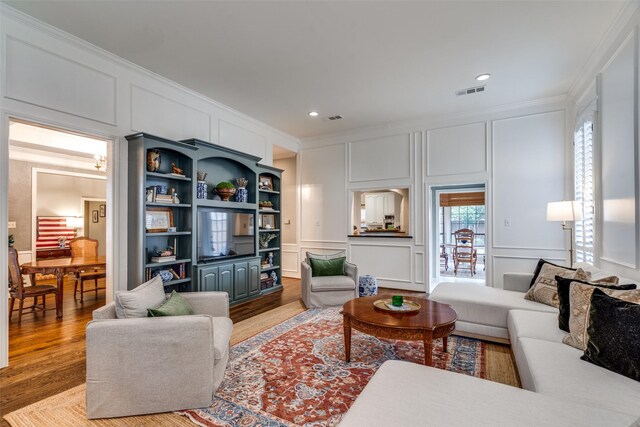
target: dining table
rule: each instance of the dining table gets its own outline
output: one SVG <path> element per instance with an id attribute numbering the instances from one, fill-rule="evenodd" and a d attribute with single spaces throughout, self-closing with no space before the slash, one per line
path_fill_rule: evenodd
<path id="1" fill-rule="evenodd" d="M 78 257 L 38 260 L 21 264 L 21 273 L 30 276 L 32 284 L 35 284 L 35 274 L 52 274 L 56 276 L 57 291 L 56 318 L 63 318 L 63 311 L 62 307 L 63 301 L 64 276 L 70 273 L 77 273 L 92 268 L 106 268 L 106 256 L 98 256 L 96 257 Z"/>

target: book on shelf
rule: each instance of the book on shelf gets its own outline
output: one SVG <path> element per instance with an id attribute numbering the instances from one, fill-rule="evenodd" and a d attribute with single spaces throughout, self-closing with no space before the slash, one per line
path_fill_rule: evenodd
<path id="1" fill-rule="evenodd" d="M 170 255 L 172 256 L 156 256 L 151 258 L 151 262 L 159 262 L 157 263 L 173 261 L 177 260 L 175 255 Z"/>
<path id="2" fill-rule="evenodd" d="M 159 195 L 157 194 L 155 198 L 155 202 L 160 203 L 173 203 L 173 196 L 171 195 Z"/>
<path id="3" fill-rule="evenodd" d="M 168 175 L 179 177 L 185 178 L 186 176 L 187 175 L 174 173 L 169 173 Z"/>

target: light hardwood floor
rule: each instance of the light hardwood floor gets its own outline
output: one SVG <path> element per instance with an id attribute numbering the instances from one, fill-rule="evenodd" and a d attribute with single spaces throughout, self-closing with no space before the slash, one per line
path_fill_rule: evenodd
<path id="1" fill-rule="evenodd" d="M 81 384 L 85 382 L 85 325 L 91 318 L 91 312 L 105 303 L 104 291 L 100 291 L 97 301 L 92 293 L 85 294 L 84 304 L 73 299 L 73 281 L 70 277 L 65 282 L 64 313 L 63 319 L 56 319 L 54 310 L 49 311 L 45 314 L 28 314 L 23 316 L 22 324 L 18 326 L 15 313 L 9 329 L 9 367 L 0 370 L 0 418 L 8 413 Z M 283 290 L 231 308 L 230 315 L 234 323 L 244 320 L 289 303 L 300 300 L 300 280 L 284 278 Z M 486 379 L 516 386 L 520 386 L 509 346 L 487 343 L 486 350 Z M 425 295 L 413 292 L 403 292 L 381 289 L 382 296 L 398 293 L 408 295 Z M 47 307 L 54 308 L 54 301 L 51 297 L 47 302 Z M 3 419 L 0 426 L 9 426 Z"/>

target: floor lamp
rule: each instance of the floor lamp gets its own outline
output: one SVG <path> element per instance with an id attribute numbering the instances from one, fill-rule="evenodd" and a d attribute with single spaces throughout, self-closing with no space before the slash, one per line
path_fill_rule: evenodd
<path id="1" fill-rule="evenodd" d="M 570 266 L 573 267 L 574 257 L 574 238 L 573 227 L 567 226 L 567 222 L 581 221 L 583 217 L 581 208 L 579 202 L 573 201 L 561 201 L 557 202 L 549 202 L 547 205 L 546 221 L 561 221 L 563 230 L 570 230 Z"/>

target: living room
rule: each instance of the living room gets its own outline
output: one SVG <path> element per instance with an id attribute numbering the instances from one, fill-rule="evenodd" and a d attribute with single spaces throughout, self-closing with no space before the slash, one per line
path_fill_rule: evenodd
<path id="1" fill-rule="evenodd" d="M 289 225 L 281 214 L 281 228 L 295 237 L 281 241 L 281 273 L 299 294 L 306 253 L 329 254 L 343 251 L 361 275 L 375 276 L 382 295 L 432 293 L 439 284 L 440 250 L 436 196 L 443 187 L 484 188 L 483 271 L 487 288 L 504 289 L 507 273 L 533 273 L 540 258 L 569 267 L 573 260 L 586 261 L 609 274 L 640 281 L 640 252 L 638 126 L 638 2 L 479 2 L 236 3 L 92 3 L 4 2 L 0 6 L 3 70 L 0 166 L 2 172 L 0 222 L 7 224 L 8 125 L 12 118 L 91 135 L 107 140 L 107 194 L 113 202 L 108 206 L 106 303 L 113 300 L 116 292 L 130 290 L 140 284 L 130 281 L 131 256 L 126 249 L 130 239 L 130 145 L 124 137 L 142 132 L 177 142 L 193 138 L 255 157 L 266 167 L 282 165 L 294 170 L 295 184 L 280 192 L 297 198 Z M 593 210 L 581 208 L 594 221 L 576 220 L 574 237 L 564 230 L 561 222 L 547 220 L 547 203 L 578 199 L 576 153 L 573 142 L 578 128 L 582 133 L 593 122 Z M 366 236 L 353 233 L 362 194 L 392 190 L 406 195 L 404 236 Z M 3 309 L 0 321 L 0 366 L 10 366 L 8 313 Z M 295 154 L 295 162 L 273 160 L 280 148 Z M 8 282 L 6 267 L 1 269 L 0 281 Z M 8 238 L 9 229 L 0 227 L 0 238 Z M 6 248 L 1 247 L 0 259 L 8 259 Z M 9 298 L 5 286 L 0 296 Z"/>

